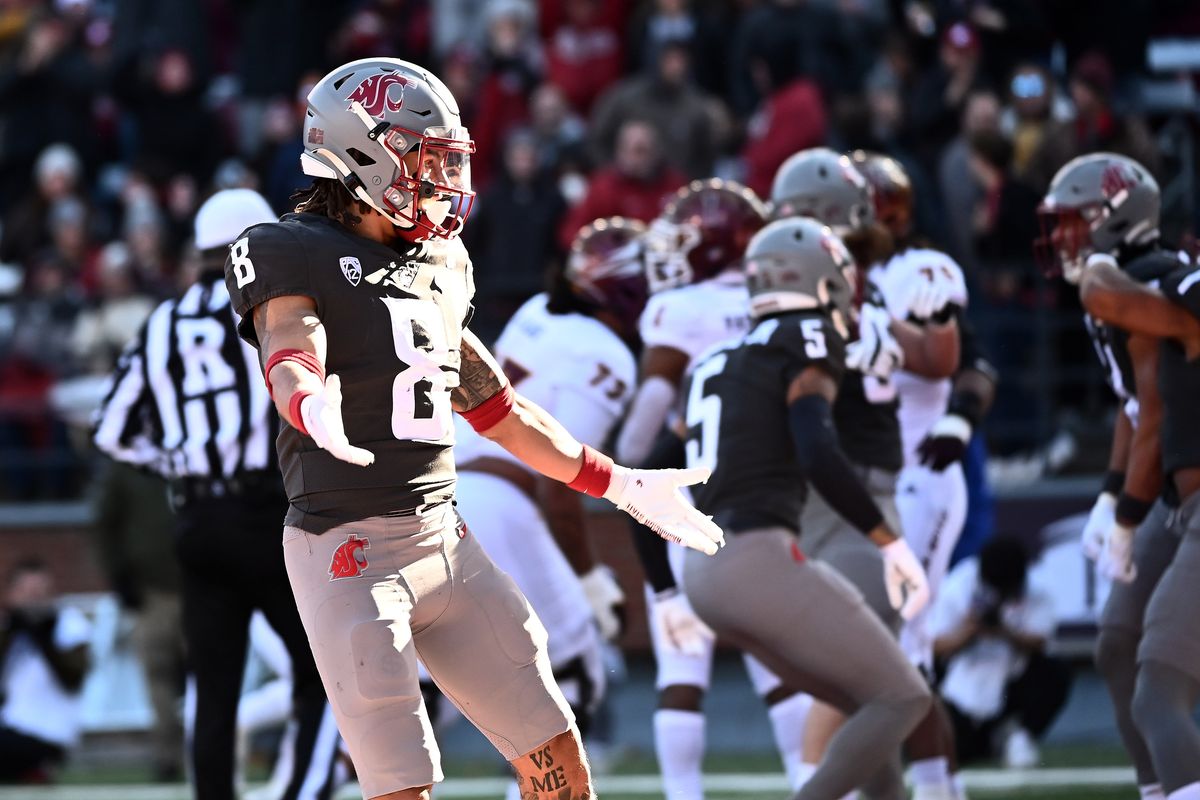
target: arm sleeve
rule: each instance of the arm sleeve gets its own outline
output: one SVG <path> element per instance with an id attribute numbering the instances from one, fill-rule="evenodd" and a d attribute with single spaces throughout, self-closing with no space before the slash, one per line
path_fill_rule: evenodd
<path id="1" fill-rule="evenodd" d="M 244 340 L 257 347 L 258 343 L 254 327 L 252 309 L 276 296 L 303 295 L 317 299 L 310 281 L 307 254 L 300 240 L 281 223 L 268 223 L 251 227 L 231 246 L 225 265 L 225 280 L 233 308 L 238 318 L 238 333 Z"/>
<path id="2" fill-rule="evenodd" d="M 676 582 L 669 561 L 666 541 L 645 526 L 629 517 L 634 546 L 649 583 L 656 594 L 675 588 Z M 687 464 L 683 440 L 667 429 L 663 428 L 643 466 L 647 469 L 682 468 Z"/>
<path id="3" fill-rule="evenodd" d="M 128 344 L 120 356 L 108 390 L 94 418 L 93 440 L 97 447 L 113 459 L 144 468 L 154 468 L 161 463 L 164 456 L 152 432 L 150 420 L 154 412 L 154 400 L 145 380 L 145 338 L 148 330 L 144 325 L 139 335 Z M 164 313 L 161 306 L 155 313 Z"/>
<path id="4" fill-rule="evenodd" d="M 649 454 L 654 442 L 654 437 L 662 427 L 677 396 L 676 389 L 665 379 L 658 375 L 652 375 L 639 386 L 617 441 L 616 448 L 617 460 L 627 465 L 634 466 L 640 465 Z"/>
<path id="5" fill-rule="evenodd" d="M 957 308 L 954 314 L 960 335 L 960 372 L 969 369 L 981 372 L 989 376 L 995 382 L 998 376 L 998 372 L 987 357 L 977 334 L 962 308 Z"/>
<path id="6" fill-rule="evenodd" d="M 817 490 L 833 509 L 862 533 L 867 534 L 884 520 L 882 514 L 838 444 L 828 401 L 819 395 L 807 395 L 794 400 L 789 409 L 790 428 L 796 448 L 797 462 L 813 487 Z"/>

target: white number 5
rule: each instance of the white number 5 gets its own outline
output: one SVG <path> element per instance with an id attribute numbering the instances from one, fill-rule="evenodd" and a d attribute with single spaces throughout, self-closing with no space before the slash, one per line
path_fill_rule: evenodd
<path id="1" fill-rule="evenodd" d="M 450 356 L 444 319 L 437 305 L 428 301 L 409 298 L 382 298 L 390 314 L 396 357 L 407 366 L 393 380 L 392 432 L 396 439 L 438 441 L 448 436 L 452 428 L 450 393 L 442 366 L 449 364 Z"/>
<path id="2" fill-rule="evenodd" d="M 805 343 L 805 353 L 809 358 L 816 359 L 825 357 L 828 353 L 826 340 L 822 325 L 822 319 L 803 319 L 800 324 Z"/>

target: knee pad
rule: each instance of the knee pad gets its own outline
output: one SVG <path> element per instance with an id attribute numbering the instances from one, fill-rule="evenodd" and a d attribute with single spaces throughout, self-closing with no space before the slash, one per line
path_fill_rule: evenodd
<path id="1" fill-rule="evenodd" d="M 353 679 L 358 697 L 353 699 L 366 705 L 403 699 L 415 699 L 419 697 L 419 686 L 415 655 L 408 651 L 412 649 L 411 633 L 405 628 L 398 630 L 387 620 L 373 620 L 355 625 L 350 632 L 350 650 L 353 660 Z M 339 689 L 347 683 L 344 678 L 339 684 Z"/>

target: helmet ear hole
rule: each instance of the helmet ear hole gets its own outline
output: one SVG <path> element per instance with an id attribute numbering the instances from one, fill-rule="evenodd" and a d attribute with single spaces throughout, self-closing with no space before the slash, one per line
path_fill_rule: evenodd
<path id="1" fill-rule="evenodd" d="M 346 151 L 359 166 L 365 167 L 374 165 L 376 161 L 365 153 L 356 148 L 350 147 Z"/>

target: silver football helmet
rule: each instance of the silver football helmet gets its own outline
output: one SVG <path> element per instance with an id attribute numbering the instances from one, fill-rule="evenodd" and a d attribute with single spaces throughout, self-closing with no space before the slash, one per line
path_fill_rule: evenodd
<path id="1" fill-rule="evenodd" d="M 419 238 L 435 237 L 450 238 L 458 234 L 476 196 L 471 186 L 470 155 L 476 149 L 466 128 L 462 126 L 456 101 L 439 78 L 413 63 L 391 58 L 372 58 L 351 62 L 332 71 L 316 84 L 308 96 L 301 167 L 307 175 L 338 180 L 357 198 L 405 230 L 415 230 Z"/>
<path id="2" fill-rule="evenodd" d="M 1088 257 L 1096 252 L 1114 254 L 1121 246 L 1150 243 L 1158 238 L 1161 198 L 1159 186 L 1147 169 L 1133 159 L 1113 153 L 1103 152 L 1080 156 L 1067 163 L 1056 173 L 1039 209 L 1042 234 L 1035 242 L 1035 254 L 1047 274 L 1060 274 L 1070 283 L 1077 283 L 1080 279 Z"/>
<path id="3" fill-rule="evenodd" d="M 780 166 L 773 180 L 770 197 L 771 217 L 777 219 L 799 216 L 810 217 L 828 226 L 841 238 L 874 222 L 875 215 L 870 184 L 848 157 L 825 147 L 804 149 L 792 155 Z"/>
<path id="4" fill-rule="evenodd" d="M 856 320 L 853 310 L 855 268 L 853 259 L 843 242 L 829 228 L 810 218 L 795 217 L 775 221 L 760 230 L 751 240 L 746 250 L 744 266 L 750 296 L 751 316 L 756 319 L 770 314 L 802 310 L 817 310 L 825 313 L 843 338 L 848 338 Z"/>

